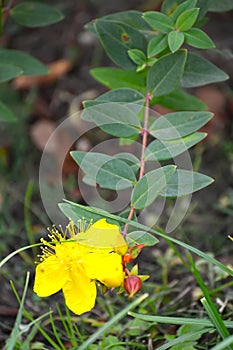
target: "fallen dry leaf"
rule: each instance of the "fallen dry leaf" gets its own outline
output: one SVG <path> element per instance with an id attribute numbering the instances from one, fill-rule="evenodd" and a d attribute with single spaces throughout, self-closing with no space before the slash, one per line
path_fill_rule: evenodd
<path id="1" fill-rule="evenodd" d="M 53 121 L 45 120 L 41 119 L 33 124 L 30 130 L 30 135 L 33 142 L 39 150 L 43 151 L 50 137 L 55 130 L 56 129 L 56 125 Z M 50 153 L 55 153 L 57 148 L 57 146 L 56 142 L 52 143 L 51 141 L 46 147 L 46 151 Z"/>

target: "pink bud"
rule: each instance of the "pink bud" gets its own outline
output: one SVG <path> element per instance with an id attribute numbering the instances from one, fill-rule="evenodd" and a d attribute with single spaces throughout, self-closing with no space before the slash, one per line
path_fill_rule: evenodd
<path id="1" fill-rule="evenodd" d="M 140 291 L 140 290 L 142 286 L 142 282 L 140 278 L 138 276 L 134 275 L 130 275 L 126 277 L 124 281 L 124 287 L 126 291 L 129 294 L 129 298 L 131 298 Z"/>

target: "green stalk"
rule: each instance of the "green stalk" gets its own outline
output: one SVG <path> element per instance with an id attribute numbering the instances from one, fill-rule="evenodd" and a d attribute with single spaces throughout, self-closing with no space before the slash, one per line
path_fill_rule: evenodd
<path id="1" fill-rule="evenodd" d="M 141 304 L 143 300 L 145 300 L 148 296 L 147 292 L 138 298 L 136 299 L 121 311 L 112 318 L 107 322 L 106 322 L 104 326 L 103 326 L 96 332 L 91 336 L 81 345 L 80 345 L 78 349 L 81 350 L 87 349 L 87 347 L 93 343 L 111 327 L 116 323 L 120 321 L 121 319 L 127 315 L 130 310 Z"/>

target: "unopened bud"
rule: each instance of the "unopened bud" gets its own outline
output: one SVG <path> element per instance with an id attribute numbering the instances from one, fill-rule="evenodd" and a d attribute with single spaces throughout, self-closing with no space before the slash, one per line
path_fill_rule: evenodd
<path id="1" fill-rule="evenodd" d="M 134 275 L 130 275 L 126 277 L 124 281 L 124 287 L 126 291 L 129 294 L 129 298 L 131 298 L 140 291 L 140 290 L 142 286 L 142 282 L 140 278 L 138 276 Z"/>
<path id="2" fill-rule="evenodd" d="M 130 248 L 129 249 L 127 253 L 122 257 L 123 264 L 126 264 L 130 262 L 136 258 L 137 257 L 144 246 L 144 244 L 136 244 L 136 245 Z"/>

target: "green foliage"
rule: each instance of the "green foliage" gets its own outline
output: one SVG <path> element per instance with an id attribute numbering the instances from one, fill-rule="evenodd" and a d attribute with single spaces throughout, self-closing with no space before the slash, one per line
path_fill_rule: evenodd
<path id="1" fill-rule="evenodd" d="M 182 80 L 182 86 L 187 88 L 206 85 L 210 83 L 223 81 L 229 78 L 228 77 L 227 74 L 217 67 L 212 63 L 205 59 L 197 55 L 192 53 L 188 53 L 187 59 Z"/>
<path id="2" fill-rule="evenodd" d="M 189 88 L 226 80 L 227 76 L 223 71 L 207 60 L 193 53 L 186 49 L 182 49 L 183 43 L 201 49 L 214 48 L 214 44 L 207 34 L 199 28 L 200 22 L 207 10 L 207 4 L 201 0 L 191 0 L 185 1 L 165 0 L 162 6 L 162 12 L 150 11 L 142 13 L 138 11 L 128 11 L 105 16 L 87 25 L 97 36 L 110 59 L 121 68 L 95 68 L 91 70 L 92 76 L 111 90 L 92 101 L 85 101 L 82 119 L 92 122 L 107 133 L 115 137 L 129 139 L 133 142 L 142 135 L 143 148 L 140 159 L 129 153 L 122 152 L 117 155 L 109 155 L 92 152 L 88 153 L 76 151 L 72 152 L 73 157 L 85 174 L 83 181 L 93 186 L 97 184 L 102 187 L 115 190 L 127 188 L 132 188 L 130 204 L 128 208 L 118 215 L 123 215 L 128 211 L 142 210 L 152 204 L 158 196 L 167 197 L 176 197 L 185 196 L 209 185 L 213 180 L 204 174 L 184 169 L 176 169 L 176 165 L 170 164 L 151 170 L 147 170 L 147 162 L 170 161 L 207 137 L 205 133 L 196 132 L 212 119 L 212 113 L 204 111 L 207 106 L 201 101 L 187 92 L 183 91 L 181 87 Z M 159 104 L 175 111 L 154 120 L 152 116 L 148 115 L 148 107 Z M 72 207 L 62 204 L 61 208 L 69 216 L 75 217 Z M 148 135 L 153 139 L 148 142 Z M 92 212 L 95 218 L 97 214 Z"/>
<path id="3" fill-rule="evenodd" d="M 136 184 L 132 192 L 132 196 L 131 201 L 132 204 L 135 209 L 143 209 L 147 207 L 152 204 L 166 186 L 175 171 L 176 167 L 172 165 L 170 165 L 153 170 L 143 176 Z"/>
<path id="4" fill-rule="evenodd" d="M 151 68 L 148 73 L 147 84 L 148 91 L 155 96 L 160 96 L 165 95 L 171 92 L 178 87 L 182 78 L 183 73 L 186 59 L 186 50 L 181 50 L 173 54 L 168 54 L 159 59 Z"/>
<path id="5" fill-rule="evenodd" d="M 120 89 L 115 89 L 104 94 L 99 96 L 99 97 L 94 100 L 88 100 L 83 102 L 83 104 L 85 108 L 93 106 L 100 104 L 112 102 L 117 102 L 124 103 L 122 102 L 133 103 L 138 103 L 142 105 L 144 104 L 144 95 L 135 90 L 126 88 L 118 88 Z"/>
<path id="6" fill-rule="evenodd" d="M 177 139 L 192 133 L 194 132 L 204 125 L 212 118 L 213 114 L 209 112 L 174 112 L 176 113 L 171 113 L 156 119 L 154 123 L 153 122 L 149 129 L 150 134 L 159 139 L 166 140 Z"/>
<path id="7" fill-rule="evenodd" d="M 180 89 L 175 89 L 177 90 L 174 90 L 170 93 L 169 94 L 157 97 L 153 97 L 151 101 L 151 104 L 158 104 L 172 110 L 178 110 L 182 111 L 193 110 L 191 111 L 206 110 L 207 106 L 199 99 L 192 95 L 191 95 L 184 91 Z"/>
<path id="8" fill-rule="evenodd" d="M 143 34 L 142 34 L 137 30 L 132 27 L 125 24 L 100 19 L 96 21 L 94 25 L 99 38 L 106 52 L 113 62 L 122 67 L 126 69 L 130 69 L 135 68 L 135 65 L 130 58 L 128 54 L 128 49 L 138 49 L 142 51 L 146 51 L 146 40 Z"/>
<path id="9" fill-rule="evenodd" d="M 144 65 L 146 62 L 146 56 L 143 51 L 136 49 L 130 49 L 129 51 L 128 49 L 128 54 L 132 61 L 137 65 Z"/>
<path id="10" fill-rule="evenodd" d="M 8 81 L 22 74 L 23 72 L 23 71 L 20 67 L 13 65 L 9 64 L 5 64 L 1 63 L 0 66 L 0 83 Z"/>
<path id="11" fill-rule="evenodd" d="M 17 120 L 15 116 L 12 112 L 5 104 L 0 101 L 0 121 L 3 122 L 1 121 L 9 122 L 13 122 Z"/>
<path id="12" fill-rule="evenodd" d="M 134 111 L 130 109 L 130 105 L 113 102 L 108 102 L 110 103 L 99 104 L 92 107 L 86 108 L 82 114 L 82 119 L 95 122 L 101 129 L 110 134 L 114 136 L 121 137 L 130 137 L 136 135 L 140 133 L 141 126 L 140 122 L 136 116 Z"/>
<path id="13" fill-rule="evenodd" d="M 150 58 L 157 55 L 166 49 L 168 45 L 167 41 L 167 37 L 163 33 L 159 33 L 159 34 L 153 36 L 149 42 L 148 45 L 147 52 L 148 58 Z"/>
<path id="14" fill-rule="evenodd" d="M 48 68 L 39 61 L 31 56 L 27 54 L 17 50 L 9 49 L 0 49 L 0 65 L 5 64 L 9 64 L 13 66 L 19 67 L 21 70 L 21 74 L 29 76 L 44 75 L 49 73 Z"/>
<path id="15" fill-rule="evenodd" d="M 202 49 L 207 49 L 214 48 L 215 46 L 213 42 L 206 33 L 201 30 L 198 28 L 190 28 L 185 34 L 185 42 L 191 46 Z"/>
<path id="16" fill-rule="evenodd" d="M 28 27 L 37 27 L 46 26 L 60 21 L 64 18 L 62 13 L 53 7 L 43 3 L 26 1 L 19 4 L 13 7 L 13 8 L 10 12 L 11 17 L 19 24 Z"/>
<path id="17" fill-rule="evenodd" d="M 199 10 L 198 8 L 193 8 L 185 11 L 180 14 L 176 21 L 175 26 L 179 31 L 186 31 L 190 29 L 194 24 L 198 16 Z"/>
<path id="18" fill-rule="evenodd" d="M 160 195 L 166 197 L 175 197 L 175 198 L 191 194 L 209 185 L 213 182 L 213 179 L 208 176 L 205 175 L 200 173 L 187 170 L 179 169 L 177 169 L 177 170 L 174 174 L 168 181 L 165 189 L 160 192 Z"/>
<path id="19" fill-rule="evenodd" d="M 207 135 L 208 134 L 198 132 L 197 133 L 193 133 L 187 136 L 180 138 L 168 140 L 160 140 L 158 139 L 151 142 L 148 146 L 145 153 L 145 157 L 146 161 L 162 161 L 166 160 L 171 159 L 181 154 L 186 151 L 191 147 L 203 140 Z"/>
<path id="20" fill-rule="evenodd" d="M 162 33 L 169 33 L 174 27 L 174 23 L 172 19 L 164 14 L 159 12 L 147 12 L 143 14 L 143 17 L 148 24 L 152 27 L 152 29 L 160 31 Z"/>
<path id="21" fill-rule="evenodd" d="M 192 9 L 196 7 L 197 0 L 187 0 L 183 2 L 178 6 L 176 8 L 172 13 L 171 16 L 174 21 L 176 21 L 181 14 L 188 10 Z M 165 6 L 165 1 L 163 4 L 163 10 Z M 169 10 L 165 10 L 166 13 Z"/>
<path id="22" fill-rule="evenodd" d="M 172 53 L 176 52 L 182 45 L 184 41 L 185 38 L 183 33 L 175 30 L 169 32 L 168 37 L 168 44 L 170 49 Z"/>
<path id="23" fill-rule="evenodd" d="M 133 231 L 129 233 L 128 232 L 127 239 L 129 245 L 137 243 L 138 244 L 143 244 L 146 246 L 153 246 L 159 242 L 158 239 L 149 233 L 144 231 L 139 231 Z"/>
<path id="24" fill-rule="evenodd" d="M 95 68 L 90 71 L 91 74 L 95 79 L 111 89 L 125 88 L 129 88 L 134 89 L 141 92 L 145 92 L 145 83 L 146 77 L 144 73 L 142 72 L 139 73 L 135 71 L 133 71 L 106 67 L 108 68 Z"/>
<path id="25" fill-rule="evenodd" d="M 52 6 L 36 2 L 25 1 L 15 5 L 9 1 L 6 7 L 2 4 L 0 9 L 2 18 L 0 22 L 1 30 L 1 34 L 3 34 L 3 26 L 8 16 L 14 19 L 17 24 L 29 27 L 37 27 L 44 26 L 58 22 L 63 19 L 63 14 Z M 46 75 L 50 72 L 47 67 L 39 61 L 30 55 L 21 51 L 12 49 L 0 48 L 0 83 L 7 82 L 21 75 L 34 76 Z M 0 101 L 0 121 L 10 122 L 18 120 L 14 114 L 4 103 Z"/>

